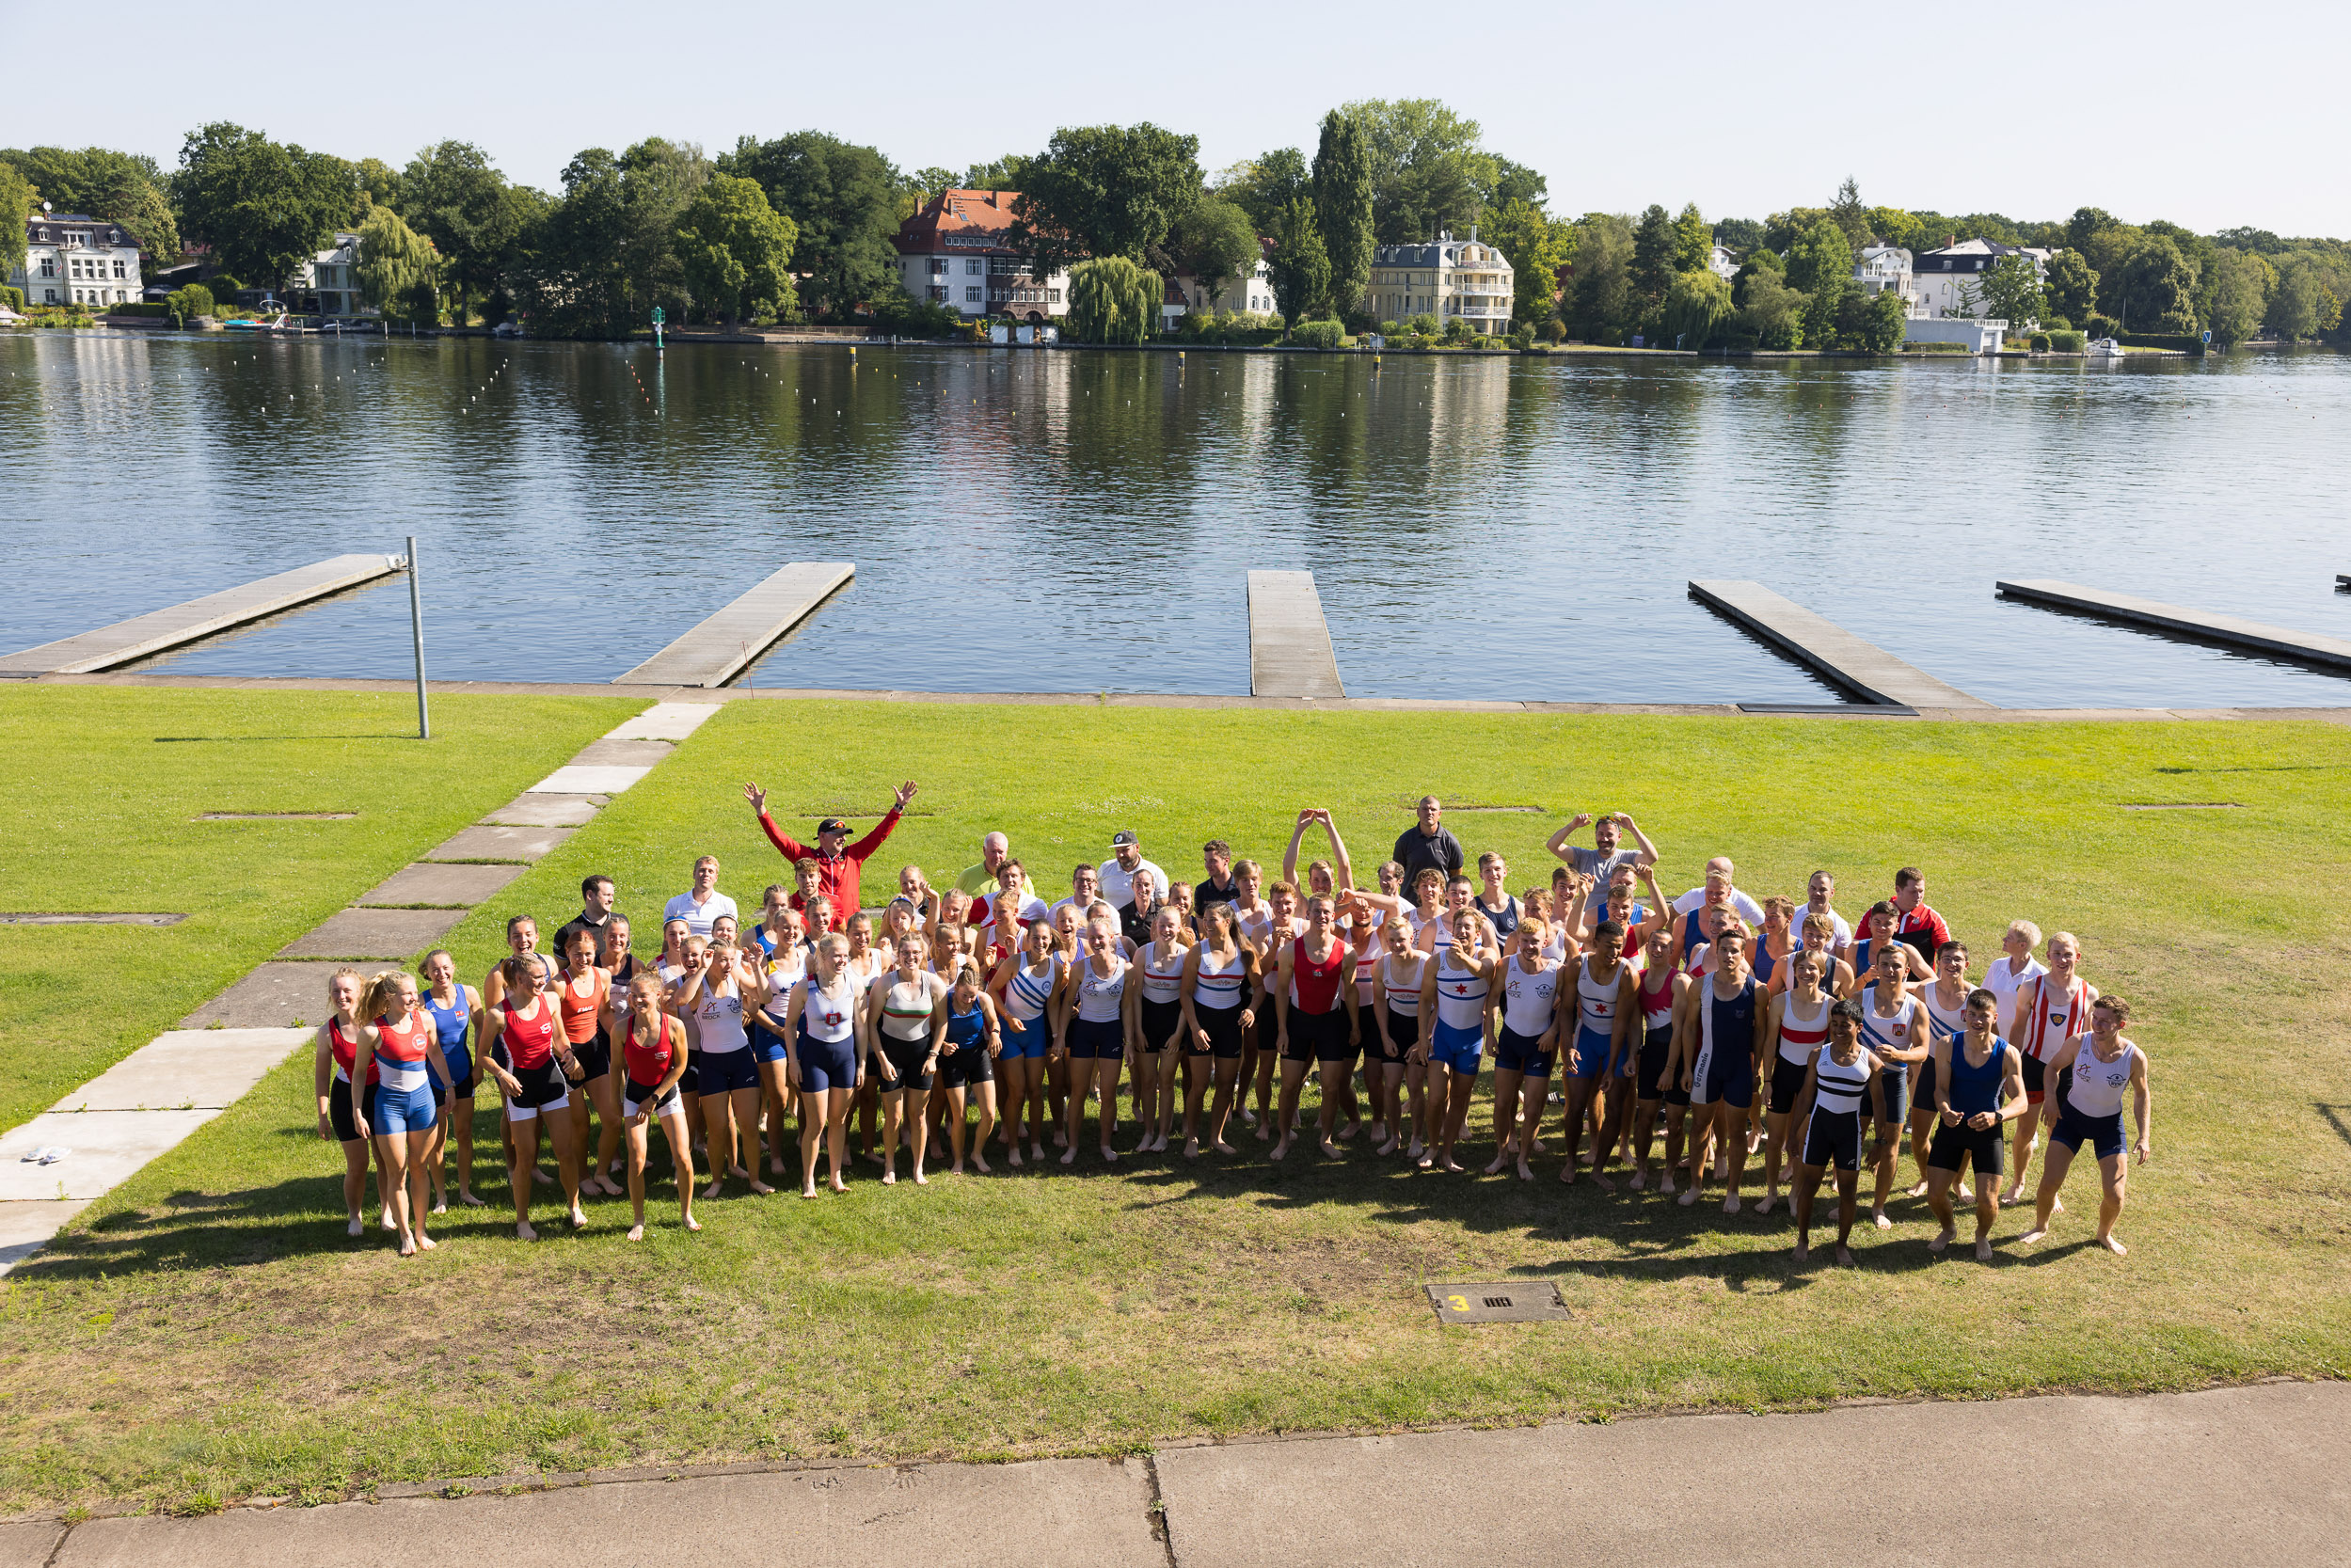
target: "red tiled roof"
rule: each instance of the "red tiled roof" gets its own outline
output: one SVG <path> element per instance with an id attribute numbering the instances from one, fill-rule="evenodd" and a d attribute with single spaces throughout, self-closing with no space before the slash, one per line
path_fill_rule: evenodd
<path id="1" fill-rule="evenodd" d="M 900 254 L 932 254 L 951 249 L 968 253 L 1010 252 L 1004 239 L 1013 222 L 1013 208 L 1021 193 L 1014 191 L 947 189 L 902 223 L 894 242 Z"/>

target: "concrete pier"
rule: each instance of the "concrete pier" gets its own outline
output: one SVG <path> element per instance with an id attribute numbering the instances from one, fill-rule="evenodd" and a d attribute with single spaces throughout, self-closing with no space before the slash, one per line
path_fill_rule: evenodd
<path id="1" fill-rule="evenodd" d="M 2351 641 L 2051 579 L 1997 581 L 1997 591 L 2002 596 L 2164 630 L 2319 666 L 2332 673 L 2351 673 Z"/>
<path id="2" fill-rule="evenodd" d="M 644 662 L 616 678 L 614 683 L 712 688 L 725 685 L 854 576 L 853 562 L 790 562 L 684 634 Z"/>
<path id="3" fill-rule="evenodd" d="M 1344 694 L 1312 573 L 1304 571 L 1249 570 L 1247 578 L 1250 650 L 1251 696 L 1342 699 Z"/>
<path id="4" fill-rule="evenodd" d="M 1690 581 L 1689 594 L 1837 686 L 1869 703 L 1914 707 L 1987 709 L 1994 705 L 1946 684 L 1757 583 L 1750 581 Z"/>
<path id="5" fill-rule="evenodd" d="M 88 673 L 114 669 L 405 569 L 405 558 L 353 553 L 326 560 L 68 638 L 0 657 L 0 672 Z"/>

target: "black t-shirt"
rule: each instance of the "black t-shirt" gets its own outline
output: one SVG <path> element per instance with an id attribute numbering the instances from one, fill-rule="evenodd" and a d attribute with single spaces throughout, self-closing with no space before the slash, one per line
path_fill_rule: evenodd
<path id="1" fill-rule="evenodd" d="M 1218 885 L 1203 880 L 1195 884 L 1192 893 L 1193 912 L 1196 918 L 1203 915 L 1210 904 L 1217 902 L 1232 903 L 1237 901 L 1238 894 L 1237 883 L 1231 881 Z"/>
<path id="2" fill-rule="evenodd" d="M 557 932 L 553 953 L 559 959 L 567 960 L 569 944 L 576 932 L 583 930 L 591 932 L 596 940 L 597 959 L 602 958 L 612 914 L 608 913 L 599 919 L 591 922 L 583 913 L 568 922 Z"/>
<path id="3" fill-rule="evenodd" d="M 1462 870 L 1467 861 L 1463 847 L 1452 832 L 1440 825 L 1435 837 L 1424 836 L 1416 823 L 1396 839 L 1392 856 L 1405 869 L 1405 887 L 1409 890 L 1413 879 L 1422 869 L 1434 867 L 1449 878 Z"/>

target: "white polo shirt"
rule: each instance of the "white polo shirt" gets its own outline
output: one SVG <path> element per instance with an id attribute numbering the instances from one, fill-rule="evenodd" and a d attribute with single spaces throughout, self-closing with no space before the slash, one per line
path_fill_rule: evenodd
<path id="1" fill-rule="evenodd" d="M 729 896 L 714 891 L 706 902 L 697 903 L 690 891 L 673 897 L 664 907 L 663 924 L 681 919 L 688 923 L 690 935 L 708 939 L 715 920 L 721 916 L 736 917 L 739 928 L 739 914 L 735 901 Z"/>
<path id="2" fill-rule="evenodd" d="M 1160 902 L 1165 902 L 1170 882 L 1165 871 L 1146 859 L 1138 859 L 1135 871 L 1128 871 L 1118 864 L 1115 855 L 1100 863 L 1097 873 L 1103 898 L 1116 908 L 1126 908 L 1134 903 L 1132 889 L 1136 876 L 1148 874 L 1153 882 Z"/>

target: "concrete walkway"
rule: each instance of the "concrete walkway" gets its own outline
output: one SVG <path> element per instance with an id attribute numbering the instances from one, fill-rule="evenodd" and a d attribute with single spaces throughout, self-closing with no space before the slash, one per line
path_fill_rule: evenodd
<path id="1" fill-rule="evenodd" d="M 199 1520 L 136 1516 L 0 1525 L 0 1568 L 89 1568 L 169 1562 L 177 1568 L 246 1568 L 256 1561 L 404 1568 L 478 1560 L 511 1568 L 588 1568 L 661 1560 L 740 1560 L 780 1564 L 1018 1562 L 1025 1568 L 1208 1568 L 1263 1563 L 1485 1565 L 1559 1560 L 1645 1565 L 2121 1561 L 2137 1568 L 2343 1560 L 2351 1497 L 2351 1385 L 2278 1384 L 2150 1398 L 2055 1397 L 1978 1402 L 1861 1405 L 1805 1415 L 1680 1417 L 1586 1425 L 1173 1447 L 1146 1457 L 983 1465 L 832 1465 L 674 1477 L 655 1470 L 554 1479 L 516 1497 L 490 1480 L 458 1499 L 386 1487 L 379 1501 L 313 1508 L 242 1507 Z M 1919 1455 L 1946 1455 L 1927 1478 Z"/>
<path id="2" fill-rule="evenodd" d="M 32 1256 L 82 1210 L 236 1101 L 291 1053 L 307 1046 L 325 1013 L 324 978 L 336 961 L 405 962 L 440 940 L 463 916 L 578 831 L 609 799 L 640 780 L 718 709 L 711 705 L 659 703 L 597 740 L 521 797 L 386 879 L 163 1035 L 0 1139 L 0 1275 Z M 68 1151 L 47 1164 L 25 1157 L 43 1148 Z"/>

